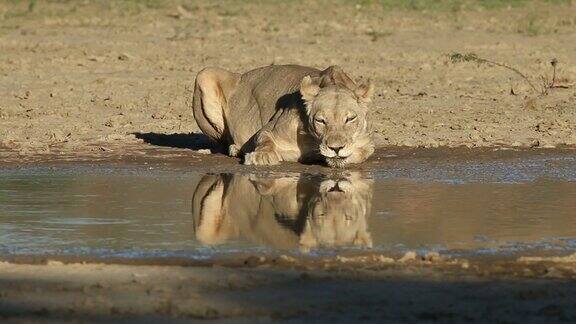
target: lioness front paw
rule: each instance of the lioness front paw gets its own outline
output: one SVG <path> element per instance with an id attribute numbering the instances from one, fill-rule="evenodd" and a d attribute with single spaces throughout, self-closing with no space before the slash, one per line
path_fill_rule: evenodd
<path id="1" fill-rule="evenodd" d="M 233 157 L 237 157 L 240 151 L 240 148 L 235 144 L 230 144 L 228 152 L 229 156 Z"/>
<path id="2" fill-rule="evenodd" d="M 279 164 L 281 160 L 279 155 L 275 152 L 261 151 L 255 151 L 245 155 L 244 165 L 275 165 Z"/>

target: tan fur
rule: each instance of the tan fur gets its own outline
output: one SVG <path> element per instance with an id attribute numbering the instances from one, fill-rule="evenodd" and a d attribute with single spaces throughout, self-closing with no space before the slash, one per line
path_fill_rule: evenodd
<path id="1" fill-rule="evenodd" d="M 230 240 L 242 239 L 254 243 L 268 245 L 278 248 L 290 248 L 299 247 L 303 252 L 321 246 L 327 247 L 349 245 L 367 247 L 372 247 L 372 242 L 366 219 L 370 213 L 372 193 L 372 180 L 361 178 L 358 173 L 332 178 L 312 178 L 291 176 L 272 179 L 267 179 L 238 175 L 208 175 L 203 178 L 195 190 L 192 207 L 196 239 L 206 245 L 222 244 Z"/>
<path id="2" fill-rule="evenodd" d="M 240 75 L 217 68 L 208 68 L 201 71 L 196 78 L 193 106 L 194 116 L 201 130 L 225 148 L 231 156 L 244 155 L 244 164 L 271 165 L 286 161 L 310 161 L 323 160 L 331 167 L 343 167 L 349 164 L 363 162 L 374 152 L 367 115 L 369 102 L 374 90 L 370 82 L 358 86 L 340 67 L 332 66 L 323 71 L 308 67 L 292 65 L 262 67 Z"/>
<path id="3" fill-rule="evenodd" d="M 372 248 L 371 236 L 367 229 L 366 215 L 370 212 L 372 195 L 372 181 L 360 178 L 359 174 L 353 174 L 347 177 L 336 180 L 325 180 L 321 184 L 317 195 L 309 201 L 307 208 L 307 219 L 302 233 L 300 237 L 300 249 L 306 251 L 319 246 L 351 245 Z"/>

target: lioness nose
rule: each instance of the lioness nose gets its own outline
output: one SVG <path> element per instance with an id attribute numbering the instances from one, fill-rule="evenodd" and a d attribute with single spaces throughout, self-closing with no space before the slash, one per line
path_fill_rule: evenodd
<path id="1" fill-rule="evenodd" d="M 333 150 L 337 155 L 341 149 L 345 147 L 343 146 L 327 146 L 332 150 Z"/>
<path id="2" fill-rule="evenodd" d="M 333 187 L 328 190 L 328 192 L 343 192 L 343 191 L 340 187 L 338 182 L 336 182 L 336 183 Z"/>

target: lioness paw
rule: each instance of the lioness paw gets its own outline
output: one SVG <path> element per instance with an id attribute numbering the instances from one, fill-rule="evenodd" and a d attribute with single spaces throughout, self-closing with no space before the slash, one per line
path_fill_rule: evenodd
<path id="1" fill-rule="evenodd" d="M 229 147 L 229 153 L 228 151 L 229 156 L 233 157 L 237 157 L 240 151 L 240 148 L 235 144 L 231 144 Z"/>
<path id="2" fill-rule="evenodd" d="M 374 152 L 374 146 L 370 144 L 363 148 L 358 150 L 351 155 L 349 159 L 350 161 L 348 162 L 353 163 L 361 163 L 367 160 Z"/>
<path id="3" fill-rule="evenodd" d="M 245 155 L 244 165 L 276 165 L 280 163 L 280 158 L 278 154 L 274 152 L 260 151 L 255 151 Z"/>

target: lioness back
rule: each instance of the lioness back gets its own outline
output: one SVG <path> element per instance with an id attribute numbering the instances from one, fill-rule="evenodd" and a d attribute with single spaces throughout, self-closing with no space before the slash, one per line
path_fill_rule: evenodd
<path id="1" fill-rule="evenodd" d="M 229 109 L 226 113 L 226 118 L 230 133 L 234 141 L 237 145 L 241 146 L 266 124 L 272 117 L 277 110 L 285 107 L 278 107 L 279 104 L 288 105 L 292 103 L 279 100 L 283 96 L 298 92 L 302 78 L 307 75 L 318 75 L 321 71 L 314 68 L 295 65 L 272 65 L 249 71 L 243 74 L 236 90 L 229 99 L 228 104 Z"/>

